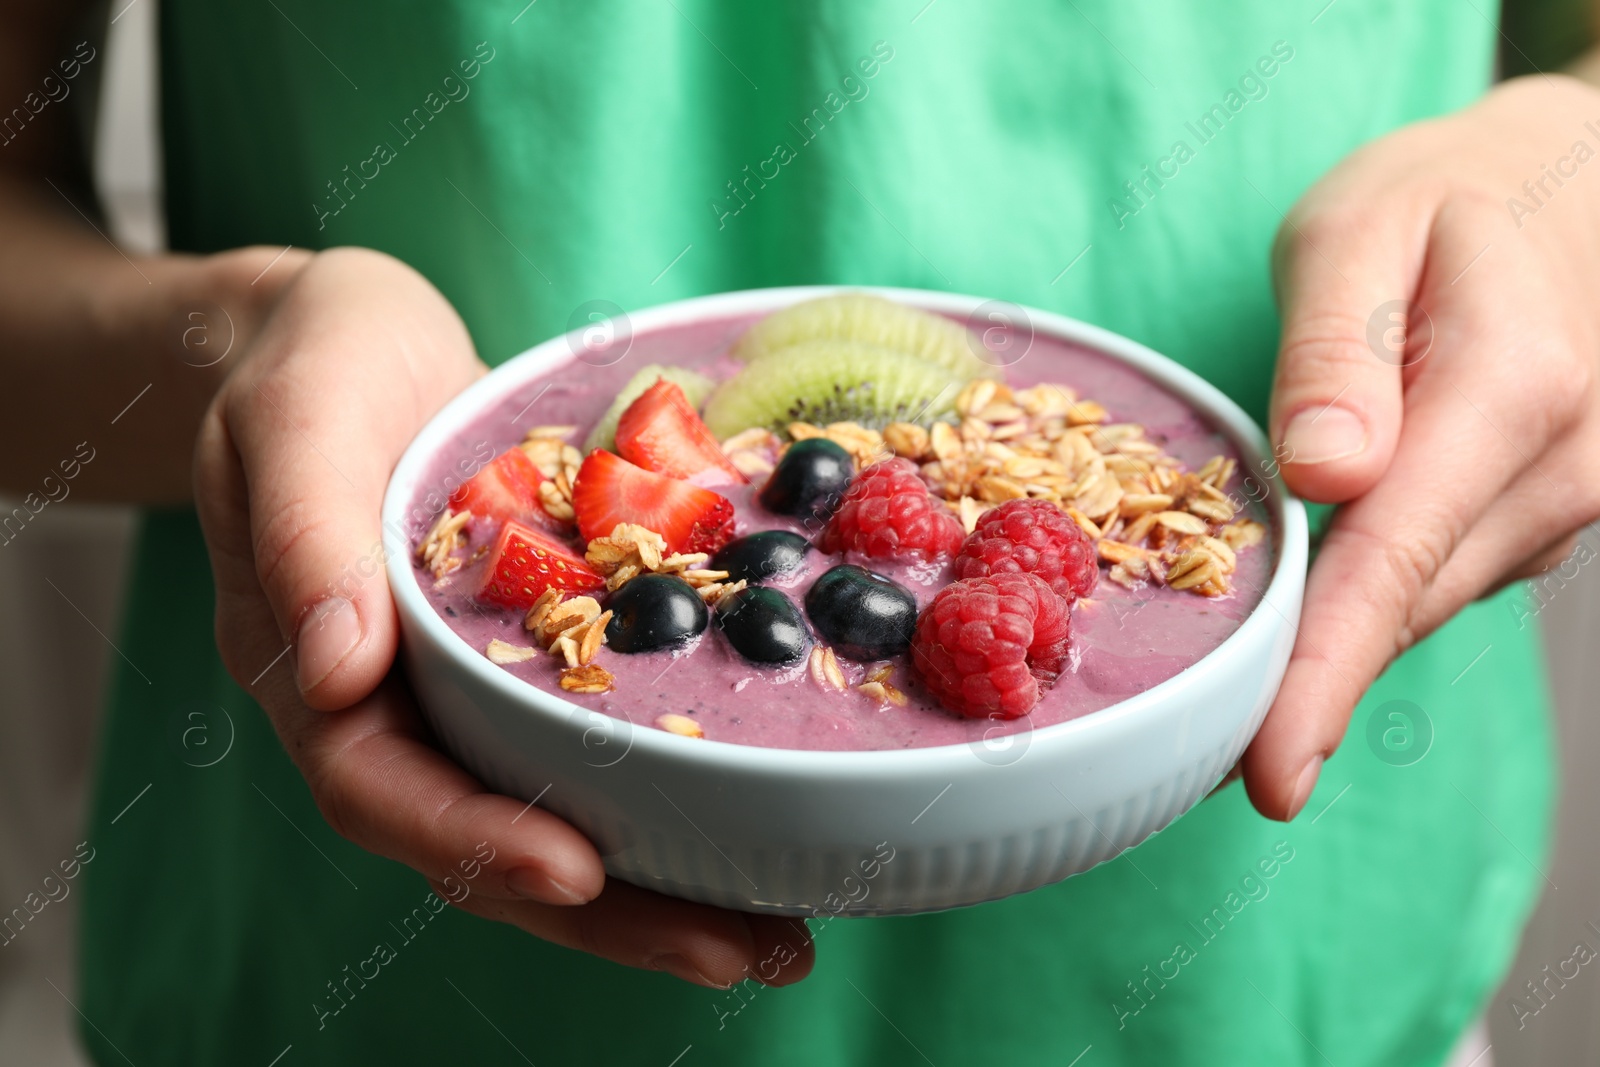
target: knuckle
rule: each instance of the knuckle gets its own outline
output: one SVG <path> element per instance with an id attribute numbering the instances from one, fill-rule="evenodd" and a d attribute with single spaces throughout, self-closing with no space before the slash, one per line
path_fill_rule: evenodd
<path id="1" fill-rule="evenodd" d="M 1469 234 L 1486 234 L 1503 228 L 1508 218 L 1504 199 L 1492 195 L 1485 189 L 1472 185 L 1456 185 L 1451 187 L 1442 204 L 1439 213 L 1440 220 Z"/>
<path id="2" fill-rule="evenodd" d="M 1537 354 L 1538 373 L 1525 374 L 1516 381 L 1505 383 L 1504 401 L 1516 410 L 1518 424 L 1527 428 L 1528 440 L 1542 445 L 1576 430 L 1595 416 L 1596 370 L 1591 359 L 1581 354 L 1574 345 L 1560 343 L 1547 346 Z"/>
<path id="3" fill-rule="evenodd" d="M 1343 247 L 1353 242 L 1360 243 L 1372 236 L 1375 214 L 1364 207 L 1337 202 L 1321 205 L 1315 210 L 1298 217 L 1290 216 L 1278 233 L 1284 254 L 1308 254 L 1319 259 L 1331 248 Z"/>
<path id="4" fill-rule="evenodd" d="M 452 832 L 456 826 L 460 816 L 470 814 L 460 807 L 461 803 L 467 799 L 467 795 L 457 792 L 453 792 L 419 815 L 419 840 L 427 842 L 442 843 L 459 836 Z"/>
<path id="5" fill-rule="evenodd" d="M 309 499 L 295 498 L 264 517 L 260 523 L 254 547 L 257 576 L 264 589 L 273 590 L 275 584 L 285 581 L 284 573 L 293 556 L 307 544 L 328 530 L 331 524 L 326 507 L 315 506 Z"/>
<path id="6" fill-rule="evenodd" d="M 1452 514 L 1447 521 L 1430 523 L 1427 530 L 1374 532 L 1356 527 L 1347 527 L 1337 532 L 1340 539 L 1359 542 L 1365 561 L 1366 580 L 1355 583 L 1355 592 L 1364 607 L 1376 617 L 1389 619 L 1394 625 L 1396 656 L 1419 640 L 1418 619 L 1428 591 L 1444 568 L 1460 536 L 1461 520 Z"/>
<path id="7" fill-rule="evenodd" d="M 1593 358 L 1585 356 L 1574 345 L 1559 345 L 1549 356 L 1550 368 L 1543 378 L 1543 400 L 1560 421 L 1559 429 L 1570 429 L 1584 416 L 1593 412 L 1595 406 L 1594 395 L 1596 380 L 1596 370 Z"/>
<path id="8" fill-rule="evenodd" d="M 341 837 L 359 844 L 353 829 L 360 823 L 356 813 L 359 809 L 358 789 L 354 787 L 349 775 L 341 771 L 341 763 L 352 753 L 348 750 L 330 757 L 308 762 L 301 770 L 313 798 L 324 820 L 334 832 Z"/>
<path id="9" fill-rule="evenodd" d="M 1393 580 L 1397 593 L 1393 598 L 1397 607 L 1396 655 L 1412 646 L 1418 638 L 1417 613 L 1426 593 L 1444 567 L 1449 554 L 1431 539 L 1387 540 L 1382 543 L 1382 573 Z"/>
<path id="10" fill-rule="evenodd" d="M 1279 353 L 1278 382 L 1280 390 L 1296 391 L 1323 386 L 1332 376 L 1356 374 L 1371 374 L 1380 369 L 1366 340 L 1367 320 L 1349 311 L 1324 310 L 1296 319 L 1286 330 Z"/>

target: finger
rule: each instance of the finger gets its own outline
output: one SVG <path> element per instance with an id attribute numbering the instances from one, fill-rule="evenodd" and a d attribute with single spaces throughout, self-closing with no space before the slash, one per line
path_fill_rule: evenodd
<path id="1" fill-rule="evenodd" d="M 397 641 L 396 620 L 383 572 L 379 517 L 381 498 L 392 465 L 423 420 L 482 371 L 459 317 L 425 281 L 397 261 L 372 253 L 342 250 L 324 254 L 304 270 L 278 306 L 239 382 L 230 387 L 225 415 L 246 477 L 257 571 L 282 633 L 294 640 L 297 681 L 313 707 L 340 708 L 370 691 L 388 669 Z"/>
<path id="2" fill-rule="evenodd" d="M 814 961 L 814 948 L 802 919 L 748 915 L 673 899 L 612 879 L 598 898 L 581 908 L 559 908 L 489 899 L 469 894 L 455 903 L 458 908 L 483 918 L 513 924 L 537 937 L 631 967 L 668 972 L 683 980 L 714 988 L 725 988 L 749 978 L 779 987 L 799 981 L 809 973 Z M 435 891 L 447 900 L 450 887 L 435 885 Z"/>
<path id="3" fill-rule="evenodd" d="M 207 550 L 216 599 L 213 633 L 222 662 L 235 681 L 267 710 L 301 705 L 290 653 L 292 646 L 281 634 L 263 594 L 257 573 L 244 471 L 219 403 L 215 401 L 204 417 L 198 434 L 194 462 L 195 503 Z"/>
<path id="4" fill-rule="evenodd" d="M 1571 534 L 1548 544 L 1533 555 L 1524 560 L 1509 572 L 1498 576 L 1482 595 L 1488 596 L 1517 581 L 1534 580 L 1570 562 L 1575 562 L 1580 566 L 1594 557 L 1594 548 L 1585 544 L 1580 551 L 1580 540 L 1578 534 Z M 1561 575 L 1562 580 L 1567 580 L 1566 575 Z"/>
<path id="5" fill-rule="evenodd" d="M 1321 761 L 1338 747 L 1355 704 L 1386 665 L 1441 620 L 1423 613 L 1423 606 L 1449 560 L 1501 492 L 1549 442 L 1552 423 L 1537 415 L 1554 399 L 1502 354 L 1516 343 L 1490 310 L 1524 297 L 1532 309 L 1541 306 L 1536 293 L 1516 292 L 1517 281 L 1503 274 L 1493 279 L 1494 295 L 1472 285 L 1436 301 L 1436 353 L 1409 387 L 1407 419 L 1395 457 L 1381 482 L 1335 518 L 1307 584 L 1304 611 L 1287 672 L 1267 720 L 1245 755 L 1245 778 L 1253 803 L 1271 818 L 1292 818 L 1303 806 L 1320 773 Z M 1482 406 L 1491 396 L 1503 428 L 1487 425 Z"/>
<path id="6" fill-rule="evenodd" d="M 1402 419 L 1401 354 L 1379 359 L 1368 339 L 1368 325 L 1376 310 L 1415 290 L 1428 233 L 1394 214 L 1313 211 L 1306 218 L 1285 222 L 1275 256 L 1283 320 L 1282 336 L 1268 423 L 1286 481 L 1294 491 L 1314 501 L 1337 502 L 1349 500 L 1370 488 L 1385 471 L 1394 453 Z"/>
<path id="7" fill-rule="evenodd" d="M 435 879 L 466 879 L 476 893 L 569 906 L 591 900 L 602 891 L 605 875 L 600 855 L 582 834 L 557 816 L 524 801 L 488 792 L 480 782 L 432 747 L 410 697 L 398 680 L 390 677 L 377 691 L 336 717 L 303 708 L 279 713 L 280 730 L 326 820 L 336 832 L 371 852 L 397 860 Z"/>
<path id="8" fill-rule="evenodd" d="M 304 774 L 322 813 L 336 832 L 369 851 L 397 860 L 436 879 L 467 879 L 476 893 L 570 904 L 592 899 L 604 886 L 603 864 L 590 843 L 565 821 L 522 801 L 486 792 L 480 783 L 432 747 L 410 697 L 393 677 L 343 714 L 331 717 L 306 707 L 291 673 L 283 666 L 277 624 L 258 583 L 242 505 L 242 476 L 231 458 L 221 419 L 207 418 L 196 483 L 207 488 L 201 508 L 218 594 L 219 645 L 231 674 L 267 710 L 289 755 Z"/>
<path id="9" fill-rule="evenodd" d="M 1536 583 L 1532 591 L 1541 603 L 1573 580 L 1595 558 L 1600 547 L 1600 533 L 1592 525 L 1600 515 L 1600 485 L 1593 479 L 1591 459 L 1597 443 L 1590 441 L 1566 441 L 1539 457 L 1500 495 L 1445 565 L 1418 612 L 1420 618 L 1436 626 L 1469 601 L 1489 595 L 1512 582 L 1526 579 Z"/>

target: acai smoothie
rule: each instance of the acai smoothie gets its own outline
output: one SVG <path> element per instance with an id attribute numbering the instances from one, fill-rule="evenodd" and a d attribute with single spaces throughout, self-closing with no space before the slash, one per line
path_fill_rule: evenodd
<path id="1" fill-rule="evenodd" d="M 675 325 L 588 349 L 497 401 L 436 453 L 407 515 L 420 587 L 464 644 L 522 681 L 618 719 L 710 741 L 809 750 L 893 749 L 986 741 L 1092 714 L 1165 681 L 1217 648 L 1257 606 L 1275 563 L 1266 510 L 1240 485 L 1238 448 L 1185 402 L 1125 364 L 1076 344 L 1040 335 L 1006 366 L 966 324 L 860 293 L 804 302 L 773 314 Z"/>

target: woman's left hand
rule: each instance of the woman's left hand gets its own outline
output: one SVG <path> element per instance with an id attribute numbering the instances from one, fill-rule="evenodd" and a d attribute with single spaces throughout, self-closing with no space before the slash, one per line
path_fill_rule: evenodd
<path id="1" fill-rule="evenodd" d="M 1270 818 L 1291 819 L 1305 806 L 1326 758 L 1339 746 L 1356 703 L 1390 662 L 1473 600 L 1547 567 L 1571 551 L 1575 532 L 1600 513 L 1600 91 L 1572 78 L 1544 76 L 1509 81 L 1458 115 L 1405 128 L 1356 152 L 1318 183 L 1292 211 L 1279 234 L 1274 263 L 1284 323 L 1269 425 L 1288 486 L 1308 499 L 1341 504 L 1311 571 L 1298 637 L 1281 691 L 1242 763 L 1250 798 Z"/>

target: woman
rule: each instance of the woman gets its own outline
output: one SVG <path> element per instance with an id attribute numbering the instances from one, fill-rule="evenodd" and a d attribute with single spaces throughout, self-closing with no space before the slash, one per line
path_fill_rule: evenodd
<path id="1" fill-rule="evenodd" d="M 175 0 L 163 6 L 164 109 L 171 244 L 180 254 L 130 261 L 82 223 L 61 107 L 7 132 L 0 317 L 22 425 L 5 463 L 16 489 L 90 442 L 79 489 L 155 505 L 144 526 L 104 743 L 86 883 L 84 1038 L 101 1063 L 585 1062 L 616 1063 L 1441 1063 L 1483 1011 L 1541 884 L 1551 776 L 1534 622 L 1492 591 L 1563 556 L 1573 531 L 1600 513 L 1594 467 L 1600 188 L 1584 169 L 1600 139 L 1600 93 L 1576 80 L 1541 76 L 1487 89 L 1496 27 L 1471 7 L 1440 1 L 1283 5 L 822 3 L 801 11 L 727 2 L 354 5 L 281 1 L 240 7 Z M 1063 884 L 979 909 L 832 925 L 767 988 L 742 980 L 794 928 L 608 885 L 593 848 L 550 814 L 489 793 L 429 747 L 393 663 L 396 623 L 377 561 L 377 500 L 393 462 L 422 421 L 491 363 L 574 324 L 599 300 L 628 308 L 724 289 L 813 282 L 943 287 L 1051 307 L 1132 336 L 1201 371 L 1267 424 L 1294 489 L 1342 508 L 1327 526 L 1288 678 L 1233 787 L 1131 854 Z M 22 99 L 74 49 L 58 9 L 13 12 L 5 99 Z M 1365 741 L 1372 718 L 1432 732 L 1422 758 Z M 195 756 L 194 722 L 233 741 L 221 758 Z M 408 866 L 481 919 L 448 911 Z"/>

